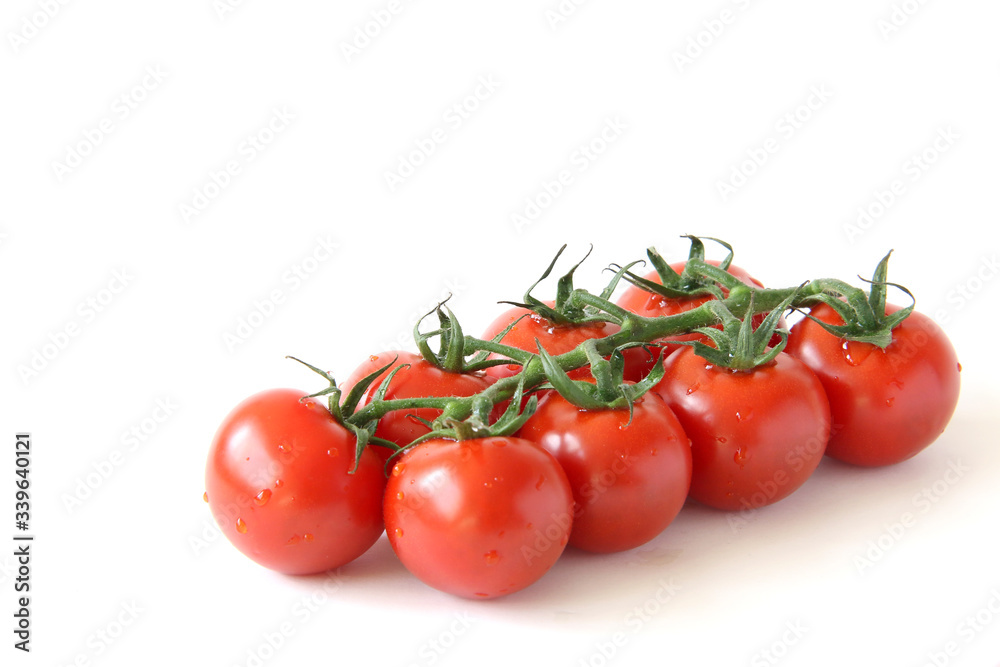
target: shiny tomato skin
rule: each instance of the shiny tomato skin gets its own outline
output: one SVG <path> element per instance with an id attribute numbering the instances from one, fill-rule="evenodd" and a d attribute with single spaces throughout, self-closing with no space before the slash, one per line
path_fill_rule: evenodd
<path id="1" fill-rule="evenodd" d="M 363 362 L 342 385 L 344 393 L 365 377 L 398 356 L 397 360 L 366 392 L 361 405 L 367 405 L 386 377 L 397 365 L 410 364 L 394 376 L 385 395 L 384 400 L 432 396 L 437 397 L 449 396 L 464 397 L 479 393 L 496 380 L 482 373 L 453 373 L 442 369 L 425 360 L 420 354 L 404 351 L 392 351 L 373 355 Z M 401 446 L 405 446 L 417 438 L 429 432 L 428 428 L 409 415 L 432 421 L 441 414 L 440 410 L 431 408 L 392 411 L 379 420 L 375 435 Z M 377 448 L 382 453 L 389 452 L 384 448 Z M 499 412 L 494 412 L 494 417 L 499 416 Z"/>
<path id="2" fill-rule="evenodd" d="M 386 490 L 384 506 L 388 537 L 395 552 L 407 569 L 430 586 L 463 598 L 482 599 L 506 595 L 527 587 L 550 569 L 566 546 L 572 524 L 573 498 L 565 473 L 549 453 L 529 441 L 512 437 L 492 437 L 462 441 L 432 440 L 412 448 L 394 465 Z"/>
<path id="3" fill-rule="evenodd" d="M 822 382 L 831 406 L 833 430 L 826 453 L 833 458 L 855 465 L 870 467 L 894 464 L 910 458 L 931 444 L 945 429 L 957 405 L 960 387 L 960 368 L 955 351 L 946 335 L 935 322 L 921 313 L 913 312 L 892 331 L 892 341 L 884 351 L 869 343 L 847 342 L 827 332 L 815 322 L 806 318 L 793 325 L 786 350 L 812 369 Z M 827 323 L 842 324 L 842 319 L 831 307 L 822 304 L 811 309 L 811 315 Z M 886 313 L 895 312 L 900 307 L 889 304 Z"/>
<path id="4" fill-rule="evenodd" d="M 299 400 L 307 392 L 291 389 L 271 389 L 256 394 L 241 402 L 224 420 L 212 441 L 206 472 L 206 496 L 220 529 L 233 545 L 258 564 L 286 574 L 313 574 L 337 568 L 357 558 L 376 542 L 383 530 L 381 504 L 386 480 L 380 460 L 369 448 L 363 451 L 356 473 L 350 474 L 355 462 L 355 437 L 337 423 L 318 399 Z"/>
<path id="5" fill-rule="evenodd" d="M 504 312 L 488 326 L 481 337 L 489 341 L 518 318 L 522 318 L 500 342 L 505 345 L 534 353 L 538 350 L 536 343 L 536 338 L 545 351 L 554 356 L 573 350 L 581 343 L 589 339 L 606 337 L 619 331 L 619 327 L 612 323 L 601 322 L 582 324 L 569 324 L 557 325 L 530 310 L 518 307 L 514 307 Z M 498 379 L 515 375 L 522 368 L 518 365 L 499 365 L 486 369 L 486 373 Z M 574 379 L 584 379 L 592 377 L 587 366 L 568 372 L 569 376 Z"/>
<path id="6" fill-rule="evenodd" d="M 690 496 L 703 504 L 723 510 L 735 510 L 755 508 L 777 502 L 801 486 L 816 468 L 823 456 L 830 430 L 830 408 L 820 381 L 804 364 L 784 353 L 779 353 L 774 361 L 750 371 L 733 371 L 712 365 L 688 347 L 670 356 L 665 363 L 666 376 L 654 388 L 672 409 L 692 442 L 693 467 Z"/>
<path id="7" fill-rule="evenodd" d="M 674 315 L 692 310 L 713 299 L 711 295 L 705 295 L 680 299 L 671 298 L 649 292 L 632 284 L 615 303 L 620 306 L 643 317 L 658 317 Z M 661 349 L 651 348 L 652 356 L 640 347 L 627 349 L 624 354 L 626 363 L 625 380 L 639 382 L 651 369 L 661 354 Z M 745 284 L 759 289 L 764 286 L 745 270 L 731 264 L 727 271 Z M 689 333 L 663 338 L 658 342 L 667 343 L 674 341 L 697 341 L 708 342 L 707 336 L 697 333 Z M 667 344 L 663 349 L 663 354 L 669 355 L 683 346 Z M 687 262 L 682 261 L 669 264 L 678 273 L 683 272 Z M 655 270 L 644 276 L 648 280 L 658 283 L 662 282 Z M 766 316 L 761 314 L 754 317 L 753 325 L 758 325 Z M 708 259 L 708 263 L 718 266 L 719 261 Z M 781 339 L 774 339 L 771 344 L 775 344 Z M 724 294 L 728 294 L 728 290 L 723 290 Z"/>
<path id="8" fill-rule="evenodd" d="M 520 430 L 517 435 L 537 443 L 553 454 L 566 473 L 573 491 L 575 512 L 570 544 L 586 551 L 606 553 L 628 550 L 646 543 L 657 536 L 672 522 L 685 502 L 690 485 L 692 462 L 690 441 L 670 408 L 655 394 L 648 393 L 634 404 L 631 424 L 628 409 L 588 410 L 577 407 L 555 392 L 550 392 L 540 403 L 536 412 Z"/>

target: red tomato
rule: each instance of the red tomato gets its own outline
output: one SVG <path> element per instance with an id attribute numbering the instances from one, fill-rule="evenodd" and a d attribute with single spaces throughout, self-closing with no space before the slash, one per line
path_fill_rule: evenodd
<path id="1" fill-rule="evenodd" d="M 485 389 L 496 380 L 481 373 L 453 373 L 437 367 L 418 354 L 404 351 L 393 351 L 371 356 L 354 371 L 342 387 L 345 394 L 360 380 L 398 356 L 397 360 L 367 391 L 360 405 L 366 405 L 393 368 L 400 365 L 409 364 L 394 375 L 384 400 L 419 397 L 442 397 L 447 396 L 468 397 Z M 441 410 L 430 408 L 392 411 L 383 417 L 376 428 L 375 435 L 401 446 L 405 446 L 417 438 L 429 432 L 428 428 L 410 415 L 432 421 L 441 414 Z M 382 454 L 389 451 L 384 448 L 378 448 Z"/>
<path id="2" fill-rule="evenodd" d="M 518 435 L 539 444 L 555 456 L 568 477 L 575 501 L 575 513 L 570 541 L 573 546 L 592 552 L 617 552 L 637 547 L 655 538 L 677 515 L 684 503 L 690 486 L 692 462 L 690 441 L 672 411 L 656 394 L 648 393 L 634 404 L 631 425 L 627 409 L 587 410 L 577 407 L 555 392 L 551 392 L 541 401 L 536 412 L 522 427 Z"/>
<path id="3" fill-rule="evenodd" d="M 381 509 L 385 478 L 380 460 L 369 448 L 363 451 L 355 474 L 350 474 L 355 462 L 355 436 L 336 422 L 321 402 L 315 399 L 298 400 L 306 393 L 292 389 L 272 389 L 255 394 L 238 405 L 224 420 L 212 442 L 206 472 L 207 501 L 224 535 L 244 554 L 265 567 L 289 574 L 318 573 L 344 565 L 364 553 L 383 532 Z"/>
<path id="4" fill-rule="evenodd" d="M 872 344 L 842 340 L 806 317 L 791 329 L 786 350 L 809 366 L 822 382 L 830 403 L 833 425 L 827 454 L 836 459 L 861 466 L 883 466 L 908 459 L 932 443 L 943 432 L 957 405 L 960 385 L 960 366 L 950 341 L 937 324 L 920 312 L 913 312 L 892 331 L 892 341 L 884 351 Z M 822 304 L 811 309 L 811 314 L 824 322 L 838 325 L 844 322 L 832 307 Z M 887 305 L 886 314 L 899 310 L 899 306 Z"/>
<path id="5" fill-rule="evenodd" d="M 506 335 L 500 342 L 505 345 L 534 353 L 538 350 L 536 338 L 545 351 L 554 356 L 573 350 L 581 343 L 589 339 L 605 337 L 620 331 L 616 324 L 600 322 L 583 324 L 569 324 L 557 325 L 530 310 L 518 307 L 514 307 L 502 314 L 487 328 L 481 337 L 487 340 L 491 339 L 520 317 L 525 316 Z M 488 368 L 485 372 L 498 379 L 514 375 L 520 371 L 521 365 L 501 365 Z M 574 379 L 585 379 L 591 377 L 588 366 L 568 372 L 569 376 Z"/>
<path id="6" fill-rule="evenodd" d="M 674 315 L 694 309 L 715 298 L 710 295 L 703 295 L 685 299 L 674 299 L 649 292 L 633 284 L 620 297 L 616 304 L 643 317 L 658 317 Z M 652 356 L 641 347 L 625 349 L 625 380 L 637 382 L 647 375 L 661 354 L 660 349 L 651 348 Z M 745 284 L 759 288 L 764 286 L 746 271 L 738 266 L 730 265 L 727 271 Z M 690 333 L 663 338 L 658 342 L 681 341 L 694 341 L 709 342 L 706 336 L 698 333 Z M 671 263 L 670 267 L 679 273 L 683 272 L 686 261 Z M 644 277 L 648 280 L 662 284 L 657 272 L 653 271 Z M 682 346 L 676 345 L 667 345 L 662 352 L 668 355 Z M 758 313 L 753 320 L 754 327 L 758 326 L 767 315 Z M 715 260 L 706 260 L 711 264 L 718 266 L 719 262 Z M 772 339 L 772 345 L 776 344 L 780 338 Z M 728 290 L 723 289 L 723 293 L 728 295 Z"/>
<path id="7" fill-rule="evenodd" d="M 432 587 L 466 598 L 491 598 L 519 591 L 541 577 L 556 561 L 567 544 L 572 524 L 573 498 L 565 473 L 550 454 L 527 440 L 509 437 L 493 437 L 461 441 L 430 440 L 410 450 L 395 464 L 387 486 L 384 505 L 388 539 L 407 570 Z"/>
<path id="8" fill-rule="evenodd" d="M 823 456 L 830 430 L 830 408 L 819 379 L 801 362 L 781 352 L 773 362 L 749 371 L 734 371 L 712 365 L 686 347 L 665 360 L 665 377 L 654 388 L 673 410 L 692 442 L 693 466 L 690 496 L 699 502 L 719 509 L 732 510 L 755 508 L 778 501 L 799 488 L 812 473 Z"/>

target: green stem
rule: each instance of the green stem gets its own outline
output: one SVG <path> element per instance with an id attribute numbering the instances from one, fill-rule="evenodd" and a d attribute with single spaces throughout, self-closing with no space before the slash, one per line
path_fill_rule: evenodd
<path id="1" fill-rule="evenodd" d="M 465 349 L 468 351 L 485 351 L 509 358 L 522 363 L 527 363 L 534 355 L 528 351 L 487 340 L 479 339 L 470 336 L 466 336 L 465 341 Z"/>
<path id="2" fill-rule="evenodd" d="M 499 380 L 478 394 L 468 397 L 418 397 L 374 402 L 357 411 L 348 421 L 357 424 L 363 424 L 396 410 L 431 408 L 445 410 L 448 417 L 457 420 L 464 419 L 472 414 L 476 401 L 486 400 L 495 405 L 513 396 L 523 376 L 525 390 L 543 383 L 547 380 L 541 360 L 534 354 L 487 341 L 466 337 L 470 347 L 500 353 L 523 362 L 520 373 Z M 631 342 L 650 343 L 662 338 L 717 324 L 718 318 L 709 302 L 691 310 L 670 316 L 648 318 L 636 315 L 579 288 L 569 297 L 579 303 L 593 306 L 622 318 L 622 329 L 614 334 L 598 339 L 590 343 L 599 355 L 606 357 L 619 347 Z M 816 302 L 815 297 L 823 293 L 826 286 L 823 280 L 815 280 L 797 288 L 771 289 L 736 286 L 722 303 L 738 318 L 745 318 L 752 302 L 754 314 L 773 310 L 794 294 L 790 307 L 802 307 Z M 584 342 L 575 349 L 552 358 L 564 372 L 589 364 Z"/>

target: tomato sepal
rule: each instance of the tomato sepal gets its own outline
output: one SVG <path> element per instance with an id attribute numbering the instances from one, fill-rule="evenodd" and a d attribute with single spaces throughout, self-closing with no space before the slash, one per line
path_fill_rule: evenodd
<path id="1" fill-rule="evenodd" d="M 331 385 L 319 391 L 305 396 L 301 400 L 328 396 L 328 410 L 335 421 L 350 432 L 355 438 L 355 450 L 354 465 L 348 474 L 355 474 L 360 464 L 363 451 L 369 444 L 387 448 L 394 451 L 400 449 L 397 445 L 387 440 L 373 436 L 377 423 L 377 419 L 367 420 L 362 426 L 349 421 L 362 397 L 373 382 L 395 363 L 398 357 L 365 377 L 352 387 L 341 403 L 342 391 L 337 385 L 335 378 L 328 372 L 288 354 L 287 358 L 302 364 L 328 381 Z M 378 399 L 384 397 L 386 390 L 395 374 L 407 365 L 404 365 L 393 368 L 374 396 Z"/>
<path id="2" fill-rule="evenodd" d="M 836 325 L 824 322 L 803 311 L 805 315 L 829 333 L 842 339 L 873 344 L 884 350 L 892 343 L 892 330 L 900 324 L 915 310 L 915 297 L 905 286 L 887 281 L 888 262 L 893 250 L 890 250 L 878 264 L 871 280 L 858 276 L 859 279 L 872 286 L 868 294 L 863 290 L 836 279 L 825 279 L 817 281 L 823 290 L 811 299 L 829 305 L 840 317 L 844 324 Z M 911 299 L 911 305 L 886 314 L 886 296 L 889 285 L 898 288 Z"/>
<path id="3" fill-rule="evenodd" d="M 714 347 L 699 341 L 673 341 L 673 343 L 692 347 L 695 353 L 716 366 L 741 371 L 745 371 L 771 363 L 784 348 L 787 343 L 788 330 L 778 328 L 781 317 L 798 295 L 797 288 L 775 308 L 771 310 L 755 330 L 753 323 L 755 292 L 750 292 L 747 314 L 741 321 L 722 301 L 711 301 L 704 305 L 720 319 L 723 328 L 703 327 L 694 330 L 709 337 Z M 770 342 L 776 333 L 780 339 L 776 345 L 769 347 Z"/>
<path id="4" fill-rule="evenodd" d="M 713 237 L 699 237 L 692 235 L 683 235 L 692 242 L 688 258 L 682 272 L 678 273 L 652 246 L 647 249 L 647 255 L 660 280 L 660 283 L 637 275 L 629 271 L 625 272 L 625 279 L 641 289 L 671 299 L 687 299 L 700 296 L 709 296 L 720 300 L 725 298 L 723 289 L 730 290 L 742 283 L 728 271 L 734 255 L 732 246 L 726 242 Z M 726 248 L 729 254 L 716 266 L 705 261 L 705 248 L 702 238 L 714 241 Z"/>
<path id="5" fill-rule="evenodd" d="M 461 441 L 493 437 L 505 437 L 514 435 L 534 413 L 538 404 L 538 397 L 534 394 L 521 404 L 524 393 L 524 377 L 523 374 L 508 405 L 496 421 L 489 423 L 488 418 L 493 405 L 489 400 L 482 396 L 473 397 L 472 415 L 465 419 L 458 419 L 448 414 L 447 407 L 433 423 L 422 420 L 431 430 L 405 446 L 397 448 L 387 462 L 387 470 L 389 463 L 405 452 L 427 441 L 445 439 Z"/>
<path id="6" fill-rule="evenodd" d="M 550 275 L 557 261 L 568 245 L 564 244 L 543 273 L 527 290 L 523 296 L 523 302 L 509 301 L 504 300 L 499 302 L 532 311 L 554 325 L 561 326 L 615 321 L 602 313 L 602 309 L 582 305 L 573 298 L 577 291 L 574 287 L 573 278 L 575 272 L 589 256 L 594 248 L 592 244 L 584 257 L 569 269 L 557 282 L 556 298 L 551 306 L 530 294 L 538 285 Z M 618 275 L 604 291 L 610 296 L 620 279 Z"/>
<path id="7" fill-rule="evenodd" d="M 549 386 L 557 391 L 566 401 L 579 408 L 589 410 L 605 410 L 628 409 L 631 423 L 634 404 L 664 377 L 662 358 L 657 360 L 649 374 L 639 382 L 629 384 L 623 378 L 625 365 L 622 350 L 632 345 L 626 345 L 613 351 L 610 361 L 601 356 L 596 347 L 596 340 L 590 340 L 581 345 L 590 363 L 591 373 L 595 381 L 573 380 L 552 356 L 539 345 L 539 355 Z"/>
<path id="8" fill-rule="evenodd" d="M 418 320 L 413 330 L 414 339 L 422 357 L 430 363 L 443 370 L 455 373 L 474 373 L 497 365 L 523 364 L 522 351 L 512 347 L 502 345 L 500 341 L 513 327 L 516 321 L 489 341 L 484 341 L 471 336 L 465 335 L 457 317 L 446 304 L 450 296 Z M 438 316 L 439 328 L 426 333 L 421 331 L 420 327 L 424 320 L 436 312 Z M 436 336 L 440 338 L 439 352 L 434 352 L 428 342 Z M 490 358 L 491 353 L 503 356 Z"/>

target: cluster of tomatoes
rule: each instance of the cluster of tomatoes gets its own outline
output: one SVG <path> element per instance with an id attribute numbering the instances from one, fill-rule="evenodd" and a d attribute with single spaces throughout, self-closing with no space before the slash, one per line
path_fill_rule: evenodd
<path id="1" fill-rule="evenodd" d="M 339 567 L 362 555 L 385 533 L 404 566 L 428 585 L 467 598 L 492 598 L 528 587 L 550 569 L 568 545 L 598 554 L 636 548 L 661 534 L 689 499 L 727 512 L 753 509 L 781 500 L 803 485 L 825 455 L 859 466 L 882 466 L 908 459 L 935 440 L 945 428 L 958 401 L 960 364 L 944 332 L 924 314 L 885 303 L 885 258 L 863 303 L 874 308 L 854 322 L 846 304 L 858 305 L 858 290 L 819 288 L 797 300 L 797 290 L 770 313 L 745 308 L 743 322 L 723 309 L 715 325 L 651 340 L 634 340 L 594 357 L 595 344 L 612 336 L 621 341 L 646 324 L 732 302 L 737 289 L 760 295 L 764 286 L 729 261 L 705 262 L 695 239 L 690 260 L 669 265 L 650 255 L 657 270 L 641 278 L 622 268 L 617 274 L 632 283 L 615 303 L 606 300 L 617 282 L 591 303 L 606 301 L 604 310 L 568 308 L 563 281 L 557 302 L 528 301 L 504 313 L 483 333 L 477 370 L 427 354 L 391 351 L 371 355 L 344 383 L 309 396 L 292 389 L 272 389 L 247 398 L 226 417 L 211 444 L 204 495 L 223 533 L 238 549 L 263 566 L 289 574 L 317 573 Z M 786 332 L 782 315 L 789 306 L 809 311 Z M 589 345 L 591 363 L 558 363 Z M 531 361 L 547 381 L 524 387 Z M 379 415 L 361 425 L 351 421 L 354 411 Z M 442 419 L 454 412 L 467 420 Z"/>

